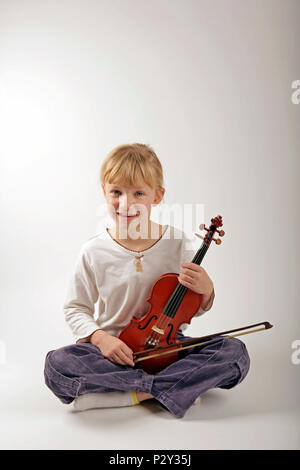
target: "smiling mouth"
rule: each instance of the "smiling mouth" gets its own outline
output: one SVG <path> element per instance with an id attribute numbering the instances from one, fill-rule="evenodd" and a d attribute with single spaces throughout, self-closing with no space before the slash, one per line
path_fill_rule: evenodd
<path id="1" fill-rule="evenodd" d="M 118 216 L 126 219 L 130 219 L 135 217 L 139 215 L 139 213 L 132 215 L 120 214 L 118 211 L 117 214 Z"/>

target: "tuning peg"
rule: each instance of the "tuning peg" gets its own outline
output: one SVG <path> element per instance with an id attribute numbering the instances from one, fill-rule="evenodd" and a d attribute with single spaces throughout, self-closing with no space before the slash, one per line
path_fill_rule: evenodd
<path id="1" fill-rule="evenodd" d="M 208 231 L 210 230 L 204 225 L 206 224 L 200 224 L 199 227 L 200 230 L 204 230 L 204 229 Z"/>
<path id="2" fill-rule="evenodd" d="M 215 241 L 217 245 L 220 245 L 222 243 L 221 239 L 217 239 L 213 238 L 211 239 Z"/>
<path id="3" fill-rule="evenodd" d="M 219 233 L 219 237 L 220 235 L 221 237 L 225 235 L 225 232 L 222 230 L 217 230 L 215 231 Z"/>

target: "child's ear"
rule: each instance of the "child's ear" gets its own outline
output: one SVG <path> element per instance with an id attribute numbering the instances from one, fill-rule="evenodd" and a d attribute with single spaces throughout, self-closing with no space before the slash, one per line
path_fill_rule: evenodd
<path id="1" fill-rule="evenodd" d="M 158 190 L 157 191 L 155 199 L 155 204 L 159 204 L 163 198 L 164 197 L 165 189 L 163 188 L 161 188 Z"/>

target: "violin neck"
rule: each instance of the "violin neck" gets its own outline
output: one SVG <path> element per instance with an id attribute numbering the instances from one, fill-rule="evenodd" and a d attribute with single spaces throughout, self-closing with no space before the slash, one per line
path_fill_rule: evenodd
<path id="1" fill-rule="evenodd" d="M 201 246 L 195 255 L 192 261 L 192 263 L 199 264 L 200 266 L 206 253 L 210 245 L 204 242 L 203 242 Z"/>

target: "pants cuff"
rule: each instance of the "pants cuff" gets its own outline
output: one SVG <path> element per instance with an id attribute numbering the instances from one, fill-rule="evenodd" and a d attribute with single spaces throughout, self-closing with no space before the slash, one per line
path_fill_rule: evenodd
<path id="1" fill-rule="evenodd" d="M 177 418 L 182 418 L 187 410 L 182 411 L 181 407 L 180 409 L 177 404 L 165 393 L 160 393 L 156 394 L 154 389 L 150 393 L 153 395 L 156 400 L 160 402 L 163 406 Z"/>

